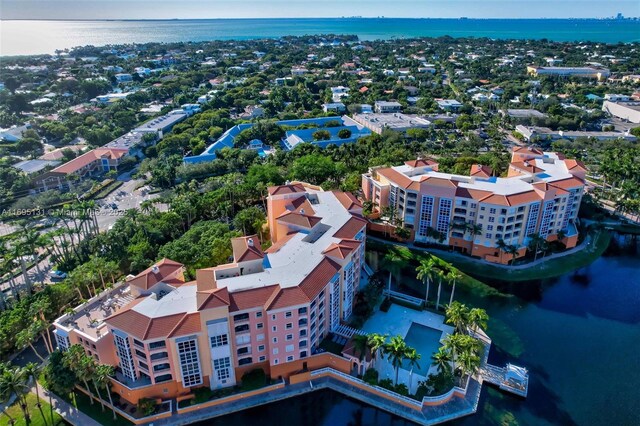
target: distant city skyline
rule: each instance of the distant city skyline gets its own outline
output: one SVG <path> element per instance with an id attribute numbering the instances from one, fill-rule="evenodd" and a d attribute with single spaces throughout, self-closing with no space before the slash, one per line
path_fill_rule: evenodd
<path id="1" fill-rule="evenodd" d="M 0 18 L 4 20 L 11 19 L 182 19 L 241 18 L 292 18 L 357 16 L 368 17 L 384 16 L 393 17 L 454 18 L 462 17 L 475 18 L 600 18 L 613 17 L 620 13 L 627 17 L 636 17 L 640 15 L 640 2 L 636 0 L 607 1 L 585 0 L 545 0 L 541 1 L 523 0 L 494 0 L 490 1 L 470 0 L 415 0 L 391 2 L 384 0 L 328 0 L 313 3 L 306 0 L 188 0 L 181 1 L 171 0 L 47 0 L 0 0 Z"/>

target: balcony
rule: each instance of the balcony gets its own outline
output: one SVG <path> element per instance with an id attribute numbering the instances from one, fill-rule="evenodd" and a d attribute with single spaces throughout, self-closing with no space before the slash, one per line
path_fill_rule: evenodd
<path id="1" fill-rule="evenodd" d="M 166 352 L 161 352 L 159 353 L 151 354 L 150 359 L 152 363 L 159 361 L 168 359 L 168 353 Z"/>
<path id="2" fill-rule="evenodd" d="M 134 389 L 148 386 L 152 384 L 150 378 L 146 377 L 142 377 L 136 380 L 132 380 L 128 378 L 117 368 L 115 372 L 115 378 L 112 380 L 115 380 L 126 387 L 130 389 Z"/>

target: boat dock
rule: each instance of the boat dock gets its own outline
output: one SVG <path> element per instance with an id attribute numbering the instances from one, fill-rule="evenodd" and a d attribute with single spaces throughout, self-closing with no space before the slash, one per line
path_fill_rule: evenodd
<path id="1" fill-rule="evenodd" d="M 480 371 L 479 375 L 482 379 L 482 381 L 496 385 L 502 390 L 515 394 L 522 397 L 527 397 L 529 380 L 528 371 L 524 368 L 509 364 L 504 367 L 495 366 L 487 363 Z"/>

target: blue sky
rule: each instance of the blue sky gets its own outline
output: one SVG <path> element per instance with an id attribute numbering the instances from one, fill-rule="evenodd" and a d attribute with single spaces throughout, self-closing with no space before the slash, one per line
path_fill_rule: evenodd
<path id="1" fill-rule="evenodd" d="M 395 0 L 191 0 L 0 0 L 0 19 L 159 19 L 182 18 L 232 18 L 255 17 L 331 17 L 348 16 L 427 17 L 441 18 L 466 16 L 472 18 L 525 18 L 610 17 L 620 12 L 627 16 L 640 16 L 640 0 L 501 0 Z"/>

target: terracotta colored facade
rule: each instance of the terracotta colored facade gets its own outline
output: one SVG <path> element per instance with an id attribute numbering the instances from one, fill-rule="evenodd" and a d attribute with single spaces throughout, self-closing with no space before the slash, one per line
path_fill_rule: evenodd
<path id="1" fill-rule="evenodd" d="M 472 165 L 469 177 L 438 172 L 438 165 L 430 160 L 409 161 L 402 166 L 372 169 L 362 177 L 363 197 L 373 203 L 376 215 L 390 205 L 394 214 L 411 232 L 411 240 L 424 243 L 440 242 L 460 251 L 493 262 L 506 264 L 516 257 L 524 256 L 531 236 L 537 234 L 551 242 L 561 235 L 568 249 L 577 245 L 577 231 L 578 211 L 584 190 L 586 169 L 579 161 L 565 158 L 562 154 L 543 152 L 535 148 L 517 148 L 513 152 L 507 178 L 494 177 L 491 169 L 483 165 Z M 508 246 L 515 246 L 515 253 L 507 253 Z"/>
<path id="2" fill-rule="evenodd" d="M 331 366 L 341 371 L 349 370 L 349 362 L 339 357 L 314 355 L 322 338 L 350 318 L 364 260 L 364 244 L 367 222 L 361 217 L 362 207 L 352 194 L 325 191 L 300 182 L 269 189 L 267 203 L 272 245 L 264 252 L 256 235 L 232 239 L 233 262 L 196 271 L 196 281 L 186 282 L 183 265 L 165 258 L 138 275 L 128 277 L 126 283 L 80 307 L 72 314 L 61 317 L 55 322 L 58 345 L 62 350 L 80 341 L 90 355 L 117 368 L 112 389 L 133 404 L 141 398 L 168 399 L 190 394 L 194 388 L 206 386 L 212 389 L 236 385 L 247 371 L 262 369 L 273 378 L 286 377 L 301 370 Z"/>

